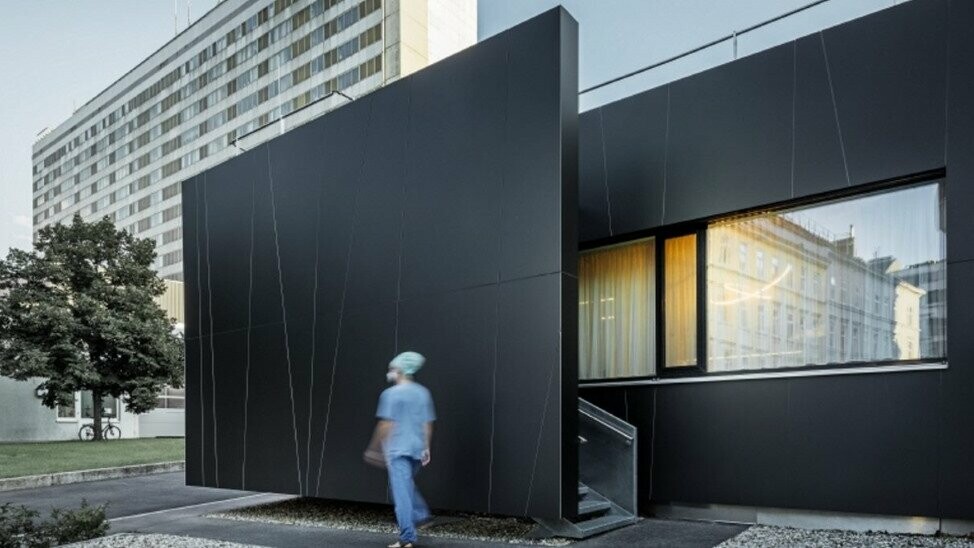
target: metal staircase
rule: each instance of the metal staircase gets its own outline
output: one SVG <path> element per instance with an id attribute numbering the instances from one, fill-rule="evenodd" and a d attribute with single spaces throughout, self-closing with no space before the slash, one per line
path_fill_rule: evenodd
<path id="1" fill-rule="evenodd" d="M 538 523 L 551 535 L 580 539 L 632 524 L 636 521 L 636 427 L 582 399 L 579 399 L 579 473 L 577 518 L 570 520 L 537 519 Z"/>

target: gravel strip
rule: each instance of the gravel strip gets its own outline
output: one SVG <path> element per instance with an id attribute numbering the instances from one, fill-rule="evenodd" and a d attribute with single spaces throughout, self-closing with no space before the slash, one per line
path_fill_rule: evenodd
<path id="1" fill-rule="evenodd" d="M 143 534 L 121 533 L 70 545 L 70 547 L 81 548 L 220 548 L 247 548 L 256 546 L 209 539 L 161 534 Z"/>
<path id="2" fill-rule="evenodd" d="M 922 547 L 974 548 L 974 539 L 963 537 L 896 534 L 873 532 L 862 533 L 858 532 L 834 530 L 815 530 L 757 525 L 720 544 L 717 548 L 774 547 L 790 547 L 799 546 L 813 548 L 856 547 L 868 546 L 885 548 Z"/>
<path id="3" fill-rule="evenodd" d="M 382 533 L 395 536 L 397 531 L 391 507 L 383 505 L 333 501 L 309 498 L 298 498 L 284 501 L 252 506 L 207 515 L 225 519 L 274 523 Z M 435 522 L 430 526 L 419 531 L 420 536 L 476 540 L 495 543 L 552 546 L 564 546 L 572 543 L 569 539 L 557 538 L 539 539 L 531 537 L 537 525 L 532 521 L 525 519 L 450 512 L 438 514 Z"/>

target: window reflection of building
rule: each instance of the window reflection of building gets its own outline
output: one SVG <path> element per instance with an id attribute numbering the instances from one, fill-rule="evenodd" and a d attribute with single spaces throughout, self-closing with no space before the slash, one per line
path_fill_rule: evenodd
<path id="1" fill-rule="evenodd" d="M 713 224 L 707 234 L 712 243 L 708 255 L 708 369 L 712 371 L 771 368 L 943 357 L 945 311 L 937 302 L 943 293 L 936 293 L 932 300 L 925 297 L 931 282 L 944 274 L 943 259 L 906 268 L 892 255 L 865 259 L 857 255 L 855 229 L 851 224 L 847 234 L 835 235 L 815 223 L 806 210 L 759 215 Z M 739 248 L 739 257 L 735 264 L 728 262 L 726 248 Z M 873 233 L 883 228 L 866 224 Z M 890 217 L 911 212 L 893 211 Z"/>
<path id="2" fill-rule="evenodd" d="M 708 253 L 707 277 L 708 285 L 708 370 L 726 370 L 801 365 L 807 354 L 810 358 L 824 359 L 821 341 L 825 339 L 821 318 L 826 314 L 827 301 L 821 287 L 800 287 L 794 281 L 821 280 L 828 272 L 828 247 L 824 240 L 780 216 L 763 216 L 717 224 L 708 229 L 708 240 L 740 249 L 737 264 L 722 262 L 711 247 Z M 777 271 L 768 271 L 762 267 L 767 257 L 779 264 Z M 796 329 L 805 336 L 788 336 L 789 328 L 794 335 Z M 792 276 L 796 266 L 804 275 Z"/>
<path id="3" fill-rule="evenodd" d="M 920 301 L 919 327 L 921 335 L 919 353 L 923 356 L 946 356 L 946 333 L 943 327 L 946 322 L 946 272 L 943 261 L 928 261 L 918 264 L 914 264 L 896 272 L 898 278 L 914 286 L 923 287 L 926 291 Z"/>
<path id="4" fill-rule="evenodd" d="M 657 330 L 661 328 L 666 369 L 697 365 L 697 277 L 705 276 L 707 291 L 705 334 L 708 372 L 935 359 L 945 357 L 946 287 L 942 199 L 932 184 L 785 211 L 750 215 L 714 222 L 706 230 L 706 265 L 696 264 L 696 235 L 641 240 L 582 253 L 579 271 L 579 356 L 581 380 L 654 375 Z M 662 245 L 662 280 L 656 280 L 656 245 Z M 657 327 L 655 303 L 658 289 L 665 321 Z M 902 259 L 931 258 L 927 261 L 905 267 Z M 840 220 L 847 223 L 839 235 L 824 227 L 838 225 Z M 868 257 L 862 253 L 860 241 L 875 248 Z"/>

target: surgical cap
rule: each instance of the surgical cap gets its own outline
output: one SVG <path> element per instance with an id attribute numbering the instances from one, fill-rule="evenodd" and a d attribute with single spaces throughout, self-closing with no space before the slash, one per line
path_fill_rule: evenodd
<path id="1" fill-rule="evenodd" d="M 407 375 L 413 375 L 421 369 L 425 362 L 425 357 L 418 353 L 409 351 L 400 354 L 393 359 L 390 363 L 390 367 L 400 370 L 403 373 Z"/>

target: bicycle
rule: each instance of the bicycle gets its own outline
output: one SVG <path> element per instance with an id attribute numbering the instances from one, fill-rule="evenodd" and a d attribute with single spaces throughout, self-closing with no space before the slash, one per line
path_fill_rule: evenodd
<path id="1" fill-rule="evenodd" d="M 120 428 L 114 423 L 112 423 L 111 419 L 106 419 L 106 423 L 102 429 L 102 438 L 108 440 L 113 440 L 120 439 L 122 434 Z M 78 432 L 79 439 L 83 441 L 89 441 L 95 439 L 95 430 L 93 424 L 88 424 L 82 425 Z"/>

